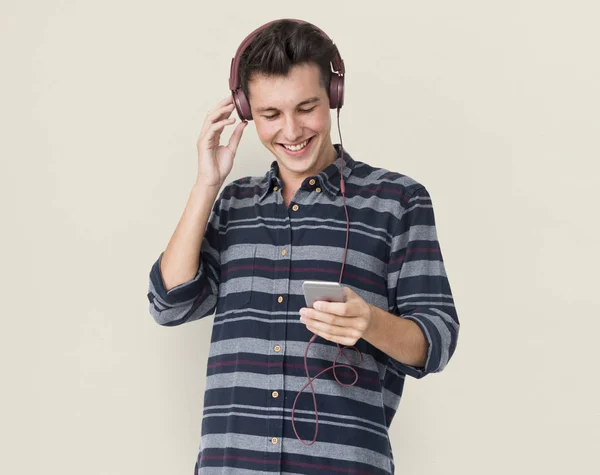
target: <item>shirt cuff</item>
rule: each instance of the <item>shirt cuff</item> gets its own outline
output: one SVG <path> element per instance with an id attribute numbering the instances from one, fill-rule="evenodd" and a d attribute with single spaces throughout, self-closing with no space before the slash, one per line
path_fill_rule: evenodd
<path id="1" fill-rule="evenodd" d="M 389 364 L 399 371 L 405 374 L 413 377 L 417 379 L 420 379 L 435 370 L 432 366 L 434 345 L 428 327 L 420 317 L 411 315 L 406 316 L 401 316 L 398 318 L 404 318 L 412 321 L 416 323 L 424 334 L 427 344 L 427 354 L 425 364 L 423 367 L 419 367 L 402 363 L 394 358 L 389 356 Z"/>
<path id="2" fill-rule="evenodd" d="M 150 279 L 153 286 L 153 290 L 162 302 L 170 306 L 175 306 L 189 301 L 198 297 L 199 293 L 200 280 L 203 273 L 203 262 L 200 260 L 199 268 L 194 278 L 191 280 L 178 285 L 172 288 L 167 291 L 165 287 L 162 274 L 160 269 L 160 265 L 164 252 L 163 250 L 157 260 L 153 265 L 150 272 Z"/>

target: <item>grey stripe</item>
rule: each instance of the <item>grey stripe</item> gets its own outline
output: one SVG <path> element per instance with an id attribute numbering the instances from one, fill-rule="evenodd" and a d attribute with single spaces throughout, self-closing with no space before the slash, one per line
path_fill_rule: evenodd
<path id="1" fill-rule="evenodd" d="M 399 296 L 398 297 L 398 301 L 412 299 L 410 298 L 422 297 L 443 298 L 453 299 L 453 296 L 451 294 L 437 293 L 415 293 L 413 294 L 407 294 Z"/>
<path id="2" fill-rule="evenodd" d="M 283 355 L 303 358 L 308 342 L 289 341 L 285 344 L 280 342 L 281 353 L 275 353 L 270 342 L 266 340 L 253 338 L 238 338 L 233 342 L 230 340 L 225 340 L 213 342 L 210 349 L 209 358 L 244 352 L 250 352 L 260 355 Z M 378 364 L 372 355 L 364 354 L 361 362 L 358 356 L 354 350 L 347 349 L 344 352 L 352 362 L 353 366 L 376 372 L 378 372 Z M 320 358 L 328 360 L 332 362 L 338 353 L 337 347 L 321 343 L 316 339 L 311 345 L 309 349 L 309 357 L 313 357 L 314 354 L 318 354 Z M 338 363 L 348 363 L 342 355 L 338 359 Z M 299 320 L 296 324 L 304 326 Z M 274 321 L 269 319 L 267 323 L 271 323 Z"/>
<path id="3" fill-rule="evenodd" d="M 252 225 L 244 225 L 228 226 L 226 230 L 218 232 L 220 235 L 224 235 L 229 232 L 245 229 L 258 228 L 265 227 L 269 229 L 287 229 L 291 227 L 288 225 L 282 226 L 259 223 Z M 294 228 L 295 232 L 306 230 L 311 230 L 315 229 L 322 230 L 329 230 L 342 232 L 346 233 L 346 225 L 344 222 L 344 227 L 337 227 L 320 224 L 321 225 L 297 225 L 294 222 Z M 361 234 L 388 244 L 388 239 L 386 239 L 377 235 L 373 235 L 371 232 L 360 230 L 355 226 L 350 226 L 349 233 Z"/>
<path id="4" fill-rule="evenodd" d="M 266 293 L 277 294 L 275 286 L 279 283 L 285 281 L 285 279 L 269 279 L 264 277 L 252 276 L 233 278 L 221 283 L 219 290 L 219 298 L 223 298 L 229 295 L 239 292 L 249 292 L 253 291 Z M 373 292 L 361 290 L 357 291 L 355 286 L 347 286 L 360 295 L 366 302 L 383 309 L 388 309 L 388 301 L 387 296 Z M 302 280 L 289 279 L 289 289 L 280 289 L 279 292 L 284 292 L 290 295 L 299 296 L 303 296 Z M 233 311 L 239 313 L 243 313 L 252 312 L 253 314 L 261 312 L 259 310 L 248 308 L 246 298 L 238 303 L 244 307 Z M 277 312 L 265 312 L 274 316 Z M 230 313 L 230 311 L 219 314 L 220 316 Z"/>
<path id="5" fill-rule="evenodd" d="M 290 259 L 281 259 L 281 252 L 283 248 L 289 249 L 289 246 L 276 246 L 268 244 L 244 244 L 242 245 L 234 245 L 222 252 L 221 261 L 221 265 L 229 264 L 232 261 L 240 259 L 253 257 L 264 259 L 280 260 L 284 263 Z M 315 259 L 316 255 L 320 259 L 326 259 L 327 261 L 340 263 L 343 258 L 344 248 L 334 248 L 326 246 L 307 245 L 305 246 L 295 246 L 290 250 L 288 256 L 294 261 Z M 386 263 L 366 253 L 350 249 L 347 250 L 347 262 L 366 262 L 372 272 L 382 275 L 386 268 Z"/>
<path id="6" fill-rule="evenodd" d="M 438 241 L 436 225 L 412 225 L 410 229 L 401 234 L 392 237 L 391 242 L 391 246 L 392 250 L 398 250 L 406 248 L 407 245 L 410 239 L 414 240 L 433 241 Z"/>
<path id="7" fill-rule="evenodd" d="M 175 307 L 170 307 L 164 310 L 157 312 L 151 303 L 150 306 L 150 313 L 156 322 L 162 325 L 180 320 L 185 318 L 188 323 L 213 314 L 217 299 L 214 295 L 209 295 L 204 301 L 191 315 L 187 315 L 194 305 L 194 300 L 188 301 L 188 303 L 182 304 Z"/>
<path id="8" fill-rule="evenodd" d="M 346 203 L 349 208 L 360 209 L 369 209 L 374 212 L 381 213 L 387 212 L 395 215 L 399 215 L 403 209 L 397 198 L 388 198 L 377 196 L 377 200 L 362 197 L 358 194 L 353 196 L 346 196 Z M 304 206 L 318 206 L 322 200 L 329 206 L 335 206 L 339 208 L 343 208 L 343 200 L 339 199 L 341 194 L 336 200 L 332 201 L 328 198 L 319 196 L 312 199 L 311 192 L 303 190 L 298 190 L 296 197 L 296 201 L 302 201 Z M 253 208 L 256 204 L 256 197 L 252 196 L 240 199 L 232 198 L 223 198 L 221 207 L 223 211 L 228 211 L 232 208 L 238 210 L 246 208 Z M 306 194 L 306 197 L 299 195 Z"/>
<path id="9" fill-rule="evenodd" d="M 264 224 L 270 227 L 275 223 L 286 224 L 290 222 L 290 218 L 264 218 L 260 215 L 255 218 L 249 218 L 230 220 L 227 223 L 227 227 L 237 223 L 258 224 L 256 223 Z M 338 220 L 331 218 L 326 218 L 312 217 L 310 218 L 294 218 L 293 222 L 295 224 L 306 222 L 327 224 L 325 223 L 338 224 L 345 229 L 346 227 L 346 220 Z M 352 224 L 352 226 L 362 228 L 370 232 L 376 232 L 384 234 L 391 238 L 391 236 L 386 228 L 371 226 L 364 223 L 357 222 Z"/>
<path id="10" fill-rule="evenodd" d="M 382 396 L 384 403 L 387 407 L 392 408 L 394 409 L 398 407 L 402 397 L 394 393 L 386 388 L 384 388 L 382 392 Z"/>
<path id="11" fill-rule="evenodd" d="M 404 262 L 401 267 L 401 280 L 403 277 L 426 276 L 438 276 L 447 277 L 443 261 L 417 260 L 414 261 Z M 398 279 L 399 271 L 389 273 L 388 278 L 388 282 L 393 282 Z"/>

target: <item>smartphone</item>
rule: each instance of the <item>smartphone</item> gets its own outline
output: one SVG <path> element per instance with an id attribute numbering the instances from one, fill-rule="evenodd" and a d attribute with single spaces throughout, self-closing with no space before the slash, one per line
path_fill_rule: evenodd
<path id="1" fill-rule="evenodd" d="M 312 307 L 316 300 L 321 300 L 335 302 L 345 302 L 345 297 L 342 285 L 338 282 L 324 281 L 304 281 L 302 286 L 307 307 Z"/>

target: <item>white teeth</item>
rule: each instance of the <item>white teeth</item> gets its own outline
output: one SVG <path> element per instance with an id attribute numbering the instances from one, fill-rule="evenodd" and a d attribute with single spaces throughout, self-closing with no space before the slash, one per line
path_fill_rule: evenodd
<path id="1" fill-rule="evenodd" d="M 282 144 L 284 147 L 292 151 L 298 151 L 302 149 L 308 144 L 309 140 L 307 140 L 302 143 L 297 145 L 291 146 L 286 145 Z"/>

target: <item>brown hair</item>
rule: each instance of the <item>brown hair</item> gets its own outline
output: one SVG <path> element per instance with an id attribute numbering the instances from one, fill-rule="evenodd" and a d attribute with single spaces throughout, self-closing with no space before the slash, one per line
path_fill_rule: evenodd
<path id="1" fill-rule="evenodd" d="M 331 68 L 330 63 L 336 48 L 331 40 L 323 36 L 319 30 L 309 23 L 300 23 L 290 20 L 280 20 L 270 25 L 259 33 L 246 48 L 241 57 L 239 67 L 240 84 L 247 98 L 250 99 L 248 83 L 253 74 L 262 74 L 266 76 L 286 76 L 292 67 L 299 64 L 310 63 L 316 64 L 320 70 L 320 83 L 326 89 L 328 96 L 331 77 Z"/>

